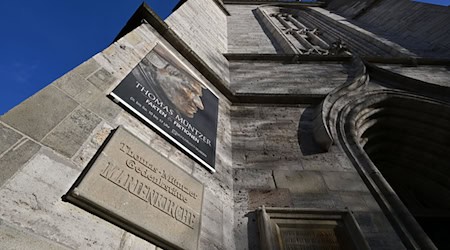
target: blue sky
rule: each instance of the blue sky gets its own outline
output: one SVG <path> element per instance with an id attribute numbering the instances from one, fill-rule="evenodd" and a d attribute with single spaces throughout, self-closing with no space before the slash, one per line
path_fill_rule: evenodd
<path id="1" fill-rule="evenodd" d="M 450 0 L 415 0 L 416 2 L 420 2 L 434 4 L 438 5 L 449 6 L 450 4 Z"/>
<path id="2" fill-rule="evenodd" d="M 0 5 L 0 29 L 2 33 L 0 41 L 0 114 L 4 113 L 84 61 L 106 48 L 112 41 L 142 2 L 142 0 L 118 0 L 114 1 L 98 0 L 41 0 L 37 1 L 33 0 L 23 1 L 1 0 Z M 173 7 L 177 4 L 179 0 L 147 0 L 147 2 L 163 19 L 170 14 Z"/>
<path id="3" fill-rule="evenodd" d="M 4 113 L 84 61 L 101 51 L 109 45 L 134 12 L 142 2 L 142 0 L 118 0 L 114 1 L 98 0 L 26 0 L 22 1 L 2 0 L 0 4 L 0 29 L 2 33 L 0 41 L 0 115 Z M 178 0 L 147 0 L 146 2 L 164 19 L 178 2 Z M 449 6 L 450 0 L 419 0 L 425 2 Z"/>

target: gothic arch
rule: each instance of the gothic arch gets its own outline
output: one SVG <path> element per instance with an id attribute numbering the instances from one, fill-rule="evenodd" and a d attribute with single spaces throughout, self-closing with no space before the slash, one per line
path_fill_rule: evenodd
<path id="1" fill-rule="evenodd" d="M 435 249 L 435 244 L 449 244 L 436 241 L 440 232 L 447 234 L 444 230 L 450 219 L 450 140 L 450 103 L 434 92 L 423 93 L 421 85 L 428 84 L 378 69 L 372 65 L 366 65 L 355 57 L 353 64 L 359 68 L 356 80 L 341 87 L 330 93 L 321 105 L 315 120 L 315 140 L 326 149 L 333 144 L 339 144 L 347 154 L 408 249 Z M 369 84 L 369 77 L 376 78 L 379 84 Z M 383 82 L 391 88 L 385 88 Z M 430 221 L 435 226 L 429 227 Z M 440 237 L 445 241 L 447 237 Z M 410 86 L 406 90 L 404 86 Z"/>

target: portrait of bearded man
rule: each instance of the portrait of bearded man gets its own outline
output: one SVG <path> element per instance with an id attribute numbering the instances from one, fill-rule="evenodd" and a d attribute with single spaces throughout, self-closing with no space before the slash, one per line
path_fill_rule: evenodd
<path id="1" fill-rule="evenodd" d="M 204 106 L 201 98 L 203 94 L 204 85 L 203 84 L 186 72 L 174 66 L 162 58 L 158 53 L 153 51 L 137 66 L 137 71 L 132 73 L 140 83 L 149 85 L 148 88 L 152 89 L 159 99 L 165 103 L 171 103 L 176 109 L 180 113 L 189 118 L 193 118 L 196 113 L 200 110 L 204 110 Z"/>
<path id="2" fill-rule="evenodd" d="M 210 170 L 214 171 L 215 155 L 217 133 L 219 100 L 218 96 L 205 84 L 206 80 L 181 60 L 163 45 L 157 44 L 133 69 L 110 94 L 116 101 L 141 119 L 189 154 Z"/>

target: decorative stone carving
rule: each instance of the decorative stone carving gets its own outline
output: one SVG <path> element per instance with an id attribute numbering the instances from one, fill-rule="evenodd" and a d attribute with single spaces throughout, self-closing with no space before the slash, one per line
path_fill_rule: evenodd
<path id="1" fill-rule="evenodd" d="M 267 25 L 274 26 L 269 28 L 269 30 L 276 30 L 282 34 L 277 35 L 285 39 L 282 43 L 288 43 L 296 53 L 303 55 L 349 55 L 349 52 L 343 42 L 339 39 L 333 42 L 327 41 L 321 37 L 321 33 L 317 27 L 309 27 L 305 24 L 301 22 L 291 13 L 277 12 L 267 15 L 266 13 L 261 15 L 274 20 L 263 22 Z M 259 11 L 264 12 L 264 9 Z"/>

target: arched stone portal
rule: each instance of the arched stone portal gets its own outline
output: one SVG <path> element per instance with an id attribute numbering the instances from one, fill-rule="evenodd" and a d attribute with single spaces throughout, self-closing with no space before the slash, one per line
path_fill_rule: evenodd
<path id="1" fill-rule="evenodd" d="M 431 249 L 450 245 L 448 236 L 450 232 L 447 226 L 450 221 L 450 167 L 450 106 L 448 100 L 435 93 L 421 91 L 425 85 L 432 85 L 389 72 L 382 71 L 371 65 L 366 70 L 366 65 L 360 61 L 360 69 L 354 81 L 337 89 L 328 96 L 319 108 L 315 123 L 315 140 L 325 148 L 333 144 L 341 145 L 351 159 L 354 165 L 402 239 L 403 243 L 411 249 Z M 385 85 L 395 86 L 395 89 L 386 89 Z M 357 58 L 353 64 L 359 64 Z"/>
<path id="2" fill-rule="evenodd" d="M 397 94 L 388 94 L 382 97 L 377 98 L 377 102 L 362 102 L 358 107 L 359 112 L 351 117 L 354 142 L 359 144 L 390 186 L 433 242 L 439 248 L 450 245 L 450 241 L 446 237 L 450 232 L 447 226 L 450 221 L 450 185 L 448 181 L 450 177 L 449 161 L 450 157 L 450 109 L 447 105 L 429 100 Z"/>

